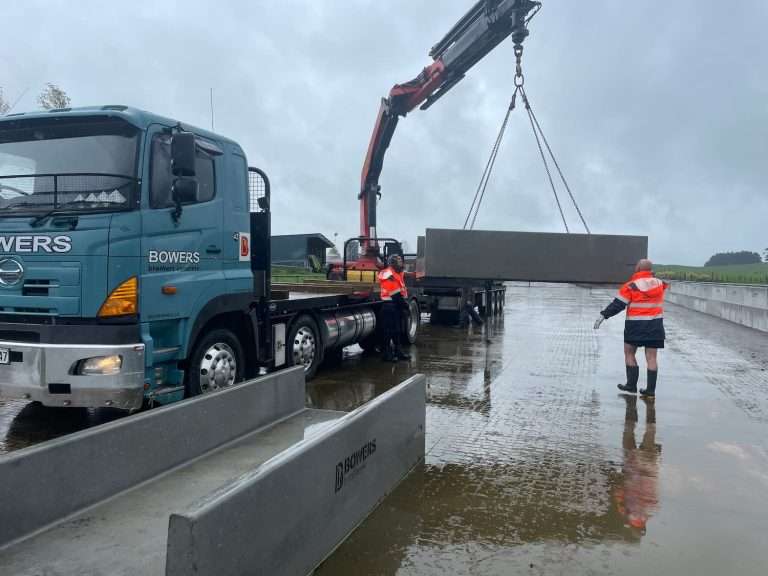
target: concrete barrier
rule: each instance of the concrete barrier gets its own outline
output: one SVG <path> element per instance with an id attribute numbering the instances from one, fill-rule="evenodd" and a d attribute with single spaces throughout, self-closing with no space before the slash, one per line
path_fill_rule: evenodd
<path id="1" fill-rule="evenodd" d="M 343 417 L 326 430 L 271 459 L 250 475 L 189 511 L 170 516 L 166 573 L 170 576 L 209 575 L 225 576 L 262 574 L 272 576 L 309 574 L 352 531 L 424 456 L 425 376 L 418 375 Z"/>
<path id="2" fill-rule="evenodd" d="M 623 283 L 631 276 L 638 260 L 647 257 L 648 238 L 643 236 L 599 235 L 467 230 L 427 229 L 423 261 L 417 262 L 418 271 L 429 277 L 466 279 L 579 283 Z"/>
<path id="3" fill-rule="evenodd" d="M 724 284 L 692 282 L 673 282 L 666 297 L 669 302 L 761 331 L 768 332 L 768 286 L 758 285 L 746 285 Z"/>
<path id="4" fill-rule="evenodd" d="M 221 392 L 176 404 L 107 424 L 0 457 L 0 547 L 63 518 L 197 457 L 246 433 L 304 409 L 305 389 L 303 369 L 299 367 L 266 376 Z"/>

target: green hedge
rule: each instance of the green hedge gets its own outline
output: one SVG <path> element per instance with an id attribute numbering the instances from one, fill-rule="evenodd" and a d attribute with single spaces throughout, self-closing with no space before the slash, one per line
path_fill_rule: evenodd
<path id="1" fill-rule="evenodd" d="M 658 277 L 671 280 L 724 283 L 753 284 L 768 284 L 768 264 L 759 264 L 724 266 L 706 267 L 656 266 L 656 273 Z"/>

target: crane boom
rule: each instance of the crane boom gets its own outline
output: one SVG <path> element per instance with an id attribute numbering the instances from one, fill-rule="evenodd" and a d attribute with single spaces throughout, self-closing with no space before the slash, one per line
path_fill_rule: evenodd
<path id="1" fill-rule="evenodd" d="M 383 166 L 384 158 L 399 120 L 417 107 L 426 110 L 465 77 L 467 71 L 503 41 L 510 36 L 515 44 L 521 44 L 528 34 L 527 23 L 532 12 L 540 7 L 540 3 L 532 0 L 479 0 L 473 7 L 429 52 L 434 62 L 423 69 L 416 78 L 403 84 L 397 84 L 391 90 L 388 97 L 382 99 L 362 171 L 360 195 L 360 238 L 376 238 L 376 208 L 380 190 L 379 179 Z M 364 241 L 364 254 L 377 250 L 374 242 Z"/>

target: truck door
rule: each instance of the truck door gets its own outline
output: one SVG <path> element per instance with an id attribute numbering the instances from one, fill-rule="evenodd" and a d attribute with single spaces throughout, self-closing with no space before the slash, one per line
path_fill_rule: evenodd
<path id="1" fill-rule="evenodd" d="M 140 290 L 140 313 L 143 322 L 188 318 L 196 305 L 209 300 L 219 291 L 224 291 L 222 264 L 223 236 L 223 188 L 221 179 L 223 159 L 215 144 L 200 139 L 196 154 L 197 199 L 183 205 L 179 218 L 174 218 L 174 204 L 171 191 L 173 179 L 171 168 L 171 135 L 164 130 L 159 129 L 148 135 L 150 160 L 148 172 L 149 192 L 142 218 L 142 276 Z M 166 325 L 167 334 L 162 336 L 165 343 L 157 341 L 159 328 L 154 324 L 152 331 L 155 347 L 179 345 L 174 340 L 180 332 L 175 323 Z"/>

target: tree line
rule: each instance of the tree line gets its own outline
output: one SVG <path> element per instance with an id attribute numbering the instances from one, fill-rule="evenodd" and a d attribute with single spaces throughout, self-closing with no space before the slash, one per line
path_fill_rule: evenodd
<path id="1" fill-rule="evenodd" d="M 763 262 L 763 258 L 759 253 L 750 251 L 736 251 L 734 252 L 724 252 L 715 254 L 705 263 L 705 267 L 716 266 L 738 265 L 749 264 L 755 264 Z M 768 248 L 765 252 L 766 263 L 768 261 Z"/>
<path id="2" fill-rule="evenodd" d="M 54 83 L 47 83 L 38 96 L 37 101 L 40 107 L 46 110 L 68 108 L 71 103 L 71 99 L 64 90 Z M 6 97 L 2 87 L 0 87 L 0 116 L 7 114 L 11 111 L 12 105 Z"/>

